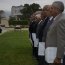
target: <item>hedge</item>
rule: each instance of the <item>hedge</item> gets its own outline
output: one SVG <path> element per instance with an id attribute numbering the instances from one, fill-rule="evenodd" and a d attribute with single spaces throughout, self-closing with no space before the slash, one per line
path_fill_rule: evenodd
<path id="1" fill-rule="evenodd" d="M 12 20 L 14 21 L 9 21 L 9 25 L 28 25 L 29 21 L 27 20 L 22 20 L 18 21 L 20 20 L 16 21 L 18 20 Z"/>

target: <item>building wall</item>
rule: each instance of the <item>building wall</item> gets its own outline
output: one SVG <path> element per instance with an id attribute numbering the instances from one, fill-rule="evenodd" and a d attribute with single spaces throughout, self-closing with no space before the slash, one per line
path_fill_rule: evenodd
<path id="1" fill-rule="evenodd" d="M 11 11 L 11 15 L 14 16 L 18 15 L 22 15 L 20 12 L 20 10 L 24 9 L 23 8 L 22 4 L 21 6 L 12 6 Z"/>
<path id="2" fill-rule="evenodd" d="M 5 25 L 5 27 L 9 27 L 9 24 L 7 19 L 6 18 L 2 18 L 4 19 L 1 19 L 1 25 Z"/>

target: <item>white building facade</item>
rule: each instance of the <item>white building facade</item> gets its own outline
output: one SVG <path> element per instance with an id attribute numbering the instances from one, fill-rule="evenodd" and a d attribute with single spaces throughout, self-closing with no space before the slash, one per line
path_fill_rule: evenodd
<path id="1" fill-rule="evenodd" d="M 1 25 L 3 26 L 4 24 L 5 27 L 9 27 L 9 22 L 7 21 L 10 21 L 6 18 L 2 18 L 1 21 Z"/>
<path id="2" fill-rule="evenodd" d="M 21 10 L 24 8 L 21 4 L 20 6 L 12 6 L 11 11 L 11 16 L 13 16 L 13 17 L 18 15 L 22 15 L 20 11 Z"/>

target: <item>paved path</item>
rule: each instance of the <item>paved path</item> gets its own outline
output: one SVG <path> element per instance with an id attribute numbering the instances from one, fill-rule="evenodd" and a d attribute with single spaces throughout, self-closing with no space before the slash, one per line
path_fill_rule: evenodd
<path id="1" fill-rule="evenodd" d="M 2 33 L 0 33 L 0 35 L 1 35 L 6 32 L 8 31 L 15 30 L 12 28 L 6 28 L 2 27 Z"/>
<path id="2" fill-rule="evenodd" d="M 9 31 L 11 31 L 15 29 L 13 28 L 6 28 L 2 27 L 2 33 L 0 33 L 0 35 L 1 35 L 6 32 Z M 28 28 L 23 28 L 20 30 L 28 30 Z"/>

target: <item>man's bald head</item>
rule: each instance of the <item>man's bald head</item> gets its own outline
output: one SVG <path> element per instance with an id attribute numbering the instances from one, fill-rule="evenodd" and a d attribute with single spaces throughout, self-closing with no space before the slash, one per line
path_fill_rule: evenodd
<path id="1" fill-rule="evenodd" d="M 51 16 L 50 9 L 51 9 L 51 5 L 45 5 L 42 10 L 41 16 L 43 17 L 41 18 L 44 18 L 48 16 Z"/>

